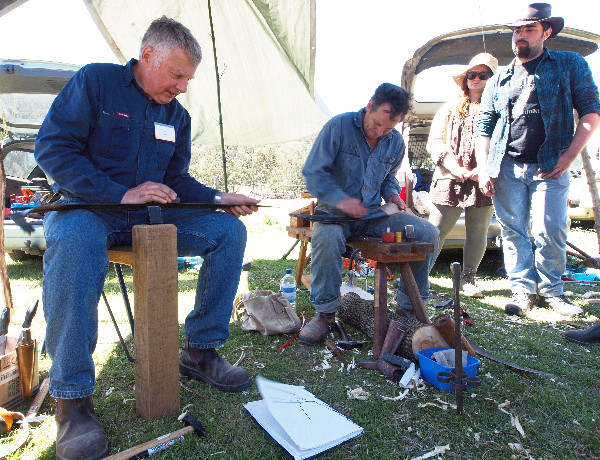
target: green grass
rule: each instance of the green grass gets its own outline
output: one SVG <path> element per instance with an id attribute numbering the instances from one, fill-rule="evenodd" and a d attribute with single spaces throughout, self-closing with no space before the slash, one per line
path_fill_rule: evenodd
<path id="1" fill-rule="evenodd" d="M 364 428 L 364 434 L 329 451 L 322 458 L 335 459 L 381 459 L 418 457 L 439 446 L 450 445 L 445 458 L 485 459 L 520 458 L 600 458 L 600 349 L 566 342 L 560 334 L 573 326 L 547 310 L 539 311 L 530 319 L 515 319 L 504 315 L 503 306 L 511 294 L 507 281 L 496 274 L 500 253 L 488 252 L 480 269 L 481 285 L 488 296 L 480 300 L 461 298 L 461 304 L 474 320 L 474 325 L 464 329 L 465 335 L 474 342 L 503 357 L 527 366 L 553 373 L 552 378 L 517 372 L 484 358 L 479 369 L 482 385 L 465 393 L 464 414 L 460 416 L 449 406 L 455 402 L 455 396 L 428 385 L 421 391 L 412 391 L 401 401 L 385 401 L 381 396 L 394 397 L 401 393 L 400 389 L 375 371 L 357 369 L 352 372 L 342 372 L 335 358 L 326 358 L 325 347 L 305 347 L 295 342 L 281 352 L 276 350 L 290 337 L 244 333 L 237 325 L 231 324 L 231 339 L 219 351 L 232 363 L 244 352 L 245 357 L 241 365 L 254 377 L 259 374 L 280 382 L 301 385 Z M 191 392 L 181 387 L 181 405 L 204 424 L 208 433 L 205 438 L 187 437 L 184 442 L 160 454 L 162 458 L 285 459 L 289 458 L 246 412 L 242 404 L 261 398 L 255 385 L 241 394 L 225 394 L 196 381 L 183 380 Z M 143 421 L 134 410 L 134 369 L 125 358 L 103 303 L 99 307 L 100 326 L 99 343 L 94 357 L 97 368 L 97 384 L 94 399 L 97 412 L 105 428 L 113 454 L 181 427 L 175 415 L 153 422 Z M 252 268 L 242 286 L 247 290 L 256 288 L 277 290 L 284 268 L 295 268 L 295 259 L 278 260 L 292 242 L 275 216 L 256 219 L 250 235 L 253 255 Z M 24 309 L 31 299 L 41 295 L 41 260 L 34 259 L 8 265 L 16 311 L 10 330 L 11 335 L 18 332 Z M 10 458 L 55 458 L 54 399 L 48 396 L 40 412 L 50 415 L 46 422 L 33 428 L 27 446 Z M 432 273 L 431 289 L 452 296 L 449 263 L 461 260 L 461 252 L 442 253 Z M 131 350 L 133 343 L 112 267 L 106 283 L 107 295 Z M 196 277 L 195 271 L 180 272 L 180 339 L 183 344 L 183 320 L 193 301 Z M 345 352 L 349 359 L 370 358 L 371 341 L 348 326 L 349 337 L 367 342 L 365 349 L 357 353 Z M 577 321 L 582 327 L 598 322 L 600 305 L 586 306 L 587 316 Z M 298 311 L 311 318 L 314 313 L 306 291 L 298 293 Z M 33 327 L 34 337 L 41 339 L 45 330 L 41 308 Z M 370 393 L 368 400 L 348 399 L 347 391 L 359 387 Z M 583 292 L 600 289 L 570 285 L 565 288 L 576 292 L 575 301 L 584 305 Z M 45 357 L 40 360 L 40 379 L 47 376 L 51 359 Z M 511 422 L 516 416 L 525 433 L 523 438 Z M 325 357 L 331 365 L 329 370 L 317 370 Z M 284 234 L 280 247 L 268 249 L 280 235 Z M 131 290 L 131 270 L 124 269 L 128 285 Z M 441 312 L 428 305 L 431 317 Z M 22 404 L 17 410 L 25 412 L 29 404 Z"/>

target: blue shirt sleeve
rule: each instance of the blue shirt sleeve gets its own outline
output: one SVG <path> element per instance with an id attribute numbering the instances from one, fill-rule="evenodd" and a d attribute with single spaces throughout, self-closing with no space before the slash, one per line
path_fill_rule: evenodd
<path id="1" fill-rule="evenodd" d="M 108 175 L 94 166 L 91 161 L 82 154 L 86 147 L 87 141 L 98 115 L 98 100 L 94 92 L 94 79 L 88 75 L 88 65 L 79 70 L 71 79 L 55 99 L 39 131 L 35 144 L 35 159 L 42 169 L 58 186 L 62 190 L 87 201 L 114 202 L 119 203 L 128 188 L 111 180 Z"/>
<path id="2" fill-rule="evenodd" d="M 339 201 L 348 196 L 341 187 L 337 184 L 333 174 L 334 163 L 340 144 L 341 128 L 338 122 L 339 119 L 334 118 L 325 125 L 315 141 L 309 154 L 302 172 L 309 192 L 319 200 L 324 202 L 333 207 L 335 207 Z"/>

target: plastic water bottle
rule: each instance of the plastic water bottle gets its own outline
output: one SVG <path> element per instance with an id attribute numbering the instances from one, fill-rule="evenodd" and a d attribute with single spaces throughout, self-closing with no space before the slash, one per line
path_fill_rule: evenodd
<path id="1" fill-rule="evenodd" d="M 280 286 L 282 298 L 286 298 L 294 310 L 296 309 L 296 284 L 295 279 L 291 273 L 291 269 L 286 269 L 284 277 L 281 279 Z"/>

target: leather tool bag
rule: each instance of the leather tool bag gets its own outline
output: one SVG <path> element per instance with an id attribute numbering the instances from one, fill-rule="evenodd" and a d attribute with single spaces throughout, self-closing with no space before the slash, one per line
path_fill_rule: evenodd
<path id="1" fill-rule="evenodd" d="M 300 329 L 301 322 L 294 310 L 290 305 L 287 299 L 283 299 L 279 293 L 275 293 L 270 290 L 257 290 L 239 295 L 235 298 L 232 316 L 234 321 L 239 324 L 244 331 L 257 331 L 264 335 L 272 335 L 294 333 Z"/>

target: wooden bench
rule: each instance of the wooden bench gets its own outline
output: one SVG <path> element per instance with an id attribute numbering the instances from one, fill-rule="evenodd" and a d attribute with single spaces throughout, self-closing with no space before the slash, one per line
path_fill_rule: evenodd
<path id="1" fill-rule="evenodd" d="M 178 288 L 177 279 L 177 231 L 175 226 L 170 224 L 134 225 L 132 236 L 132 247 L 119 247 L 108 250 L 109 260 L 114 263 L 133 266 L 134 302 L 135 391 L 135 403 L 136 411 L 144 420 L 156 420 L 164 415 L 176 413 L 180 407 L 179 362 Z"/>
<path id="2" fill-rule="evenodd" d="M 418 320 L 426 324 L 431 323 L 410 266 L 409 262 L 426 260 L 427 254 L 434 252 L 432 243 L 417 242 L 383 243 L 379 238 L 365 237 L 355 237 L 347 240 L 346 244 L 361 251 L 362 256 L 376 261 L 374 287 L 374 331 L 373 354 L 374 358 L 378 358 L 387 332 L 387 263 L 393 262 L 399 264 L 401 276 L 416 316 Z"/>

